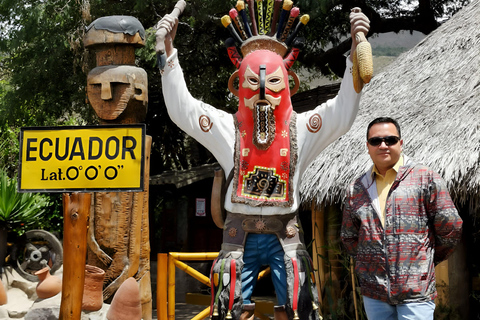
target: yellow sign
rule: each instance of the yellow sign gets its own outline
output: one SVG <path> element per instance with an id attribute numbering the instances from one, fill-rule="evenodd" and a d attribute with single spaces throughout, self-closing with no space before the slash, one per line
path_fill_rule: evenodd
<path id="1" fill-rule="evenodd" d="M 18 188 L 20 192 L 83 192 L 106 191 L 143 191 L 144 171 L 145 125 L 113 125 L 74 127 L 50 127 L 22 128 L 20 140 L 20 165 L 19 184 Z"/>

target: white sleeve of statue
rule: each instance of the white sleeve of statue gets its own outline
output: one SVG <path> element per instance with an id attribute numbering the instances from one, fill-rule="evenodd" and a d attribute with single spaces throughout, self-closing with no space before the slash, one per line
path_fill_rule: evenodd
<path id="1" fill-rule="evenodd" d="M 235 140 L 235 128 L 233 115 L 215 108 L 192 97 L 186 85 L 183 74 L 177 58 L 177 50 L 168 58 L 166 65 L 162 73 L 162 88 L 165 101 L 169 116 L 175 124 L 209 150 L 215 157 L 227 174 L 233 167 L 233 155 Z"/>

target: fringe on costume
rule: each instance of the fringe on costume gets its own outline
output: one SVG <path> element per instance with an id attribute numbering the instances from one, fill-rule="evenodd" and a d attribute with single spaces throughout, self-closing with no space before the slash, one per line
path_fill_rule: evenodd
<path id="1" fill-rule="evenodd" d="M 303 250 L 292 251 L 286 252 L 284 258 L 286 268 L 287 280 L 287 302 L 286 309 L 289 319 L 314 320 L 321 320 L 318 310 L 319 303 L 318 294 L 315 284 L 313 264 L 307 251 Z"/>
<path id="2" fill-rule="evenodd" d="M 244 265 L 243 258 L 243 252 L 226 252 L 222 250 L 214 263 L 211 274 L 212 292 L 212 302 L 210 314 L 210 319 L 216 319 L 220 320 L 227 319 L 239 319 L 243 309 L 242 287 L 241 280 L 241 273 Z M 234 278 L 234 286 L 232 289 L 232 281 Z M 233 296 L 233 302 L 231 302 L 231 296 Z"/>

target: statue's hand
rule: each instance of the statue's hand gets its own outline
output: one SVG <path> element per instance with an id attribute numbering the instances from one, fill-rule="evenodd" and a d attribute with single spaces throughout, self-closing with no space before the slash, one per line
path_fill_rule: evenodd
<path id="1" fill-rule="evenodd" d="M 117 288 L 114 288 L 110 285 L 106 287 L 103 291 L 103 299 L 105 300 L 111 297 L 115 292 Z"/>
<path id="2" fill-rule="evenodd" d="M 361 12 L 361 9 L 357 7 L 352 9 L 350 15 L 351 31 L 352 43 L 351 54 L 354 52 L 358 43 L 357 34 L 361 32 L 365 37 L 370 29 L 370 21 L 365 14 Z"/>
<path id="3" fill-rule="evenodd" d="M 175 37 L 178 24 L 178 18 L 175 17 L 169 14 L 167 14 L 159 21 L 156 27 L 157 28 L 156 35 L 156 53 L 161 54 L 166 53 L 169 57 L 173 52 L 173 41 Z"/>
<path id="4" fill-rule="evenodd" d="M 108 266 L 112 263 L 113 259 L 103 251 L 100 251 L 102 252 L 98 255 L 97 256 L 102 263 L 106 266 Z"/>

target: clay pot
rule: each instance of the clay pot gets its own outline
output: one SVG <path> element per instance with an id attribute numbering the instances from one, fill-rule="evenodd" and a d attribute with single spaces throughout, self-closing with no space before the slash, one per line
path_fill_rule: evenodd
<path id="1" fill-rule="evenodd" d="M 0 279 L 0 305 L 3 305 L 7 303 L 8 302 L 7 293 L 5 288 L 1 280 L 1 276 Z"/>
<path id="2" fill-rule="evenodd" d="M 98 267 L 90 265 L 85 265 L 85 279 L 83 295 L 82 304 L 82 310 L 89 311 L 97 311 L 101 309 L 103 305 L 103 283 L 105 274 L 104 270 Z"/>
<path id="3" fill-rule="evenodd" d="M 107 320 L 141 320 L 142 314 L 139 286 L 134 278 L 131 277 L 124 281 L 115 294 L 109 309 L 107 313 Z"/>
<path id="4" fill-rule="evenodd" d="M 39 282 L 37 285 L 36 290 L 37 296 L 41 299 L 46 299 L 54 296 L 61 292 L 62 288 L 62 282 L 60 278 L 56 276 L 50 275 L 50 269 L 48 266 L 34 273 L 39 278 Z"/>

